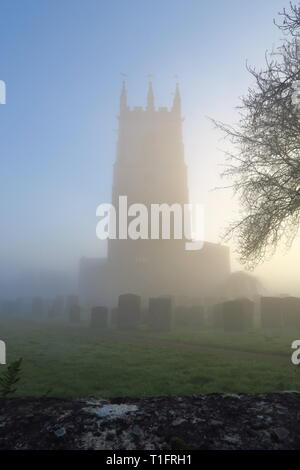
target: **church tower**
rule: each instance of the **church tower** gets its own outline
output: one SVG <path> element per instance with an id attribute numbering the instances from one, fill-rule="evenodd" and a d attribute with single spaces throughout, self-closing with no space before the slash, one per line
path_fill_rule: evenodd
<path id="1" fill-rule="evenodd" d="M 186 239 L 175 239 L 171 230 L 170 239 L 164 239 L 160 236 L 156 239 L 150 238 L 151 230 L 151 221 L 149 216 L 148 238 L 128 239 L 108 239 L 108 258 L 96 259 L 83 258 L 80 263 L 80 294 L 83 302 L 90 305 L 103 305 L 116 306 L 119 294 L 132 293 L 140 295 L 145 302 L 151 297 L 170 295 L 175 299 L 197 299 L 198 304 L 206 298 L 214 297 L 230 274 L 229 249 L 223 245 L 206 242 L 201 250 L 188 252 L 185 248 Z M 145 205 L 150 215 L 150 204 L 168 205 L 179 204 L 183 210 L 183 205 L 189 203 L 187 168 L 184 158 L 184 149 L 182 133 L 182 119 L 180 90 L 177 83 L 171 108 L 157 107 L 151 81 L 149 81 L 145 107 L 136 106 L 132 108 L 128 105 L 126 85 L 122 84 L 118 122 L 118 133 L 116 157 L 113 172 L 112 203 L 117 213 L 117 235 L 119 235 L 118 218 L 119 196 L 127 196 L 127 206 L 138 203 Z M 174 213 L 170 212 L 171 216 L 170 223 L 171 229 L 174 225 Z M 130 220 L 129 216 L 125 229 L 127 230 Z"/>
<path id="2" fill-rule="evenodd" d="M 117 152 L 113 175 L 112 202 L 114 207 L 118 207 L 119 196 L 127 195 L 128 204 L 141 203 L 147 206 L 150 215 L 150 204 L 166 204 L 171 205 L 175 203 L 182 205 L 189 203 L 187 176 L 187 169 L 184 159 L 184 150 L 182 136 L 182 127 L 181 104 L 179 85 L 177 84 L 171 109 L 164 107 L 156 108 L 152 83 L 149 81 L 145 108 L 138 106 L 132 108 L 128 107 L 125 83 L 123 83 L 120 98 L 119 127 L 118 131 Z M 164 258 L 168 262 L 168 257 L 173 256 L 180 250 L 184 250 L 184 240 L 109 240 L 108 255 L 110 260 L 120 263 L 154 263 L 156 258 L 161 263 Z"/>

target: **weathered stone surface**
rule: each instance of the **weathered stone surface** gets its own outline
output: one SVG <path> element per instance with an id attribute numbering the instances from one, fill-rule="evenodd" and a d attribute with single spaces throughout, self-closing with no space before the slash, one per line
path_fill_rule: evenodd
<path id="1" fill-rule="evenodd" d="M 255 395 L 243 394 L 224 395 L 220 394 L 196 395 L 180 397 L 118 398 L 111 399 L 91 398 L 74 399 L 54 398 L 28 398 L 0 399 L 0 449 L 45 449 L 49 450 L 60 449 L 150 450 L 237 449 L 241 450 L 252 449 L 263 450 L 300 449 L 300 423 L 299 419 L 300 393 L 287 392 Z"/>
<path id="2" fill-rule="evenodd" d="M 283 328 L 284 324 L 283 308 L 282 299 L 278 297 L 261 297 L 261 326 L 264 328 Z"/>
<path id="3" fill-rule="evenodd" d="M 99 328 L 103 329 L 108 327 L 108 307 L 98 306 L 97 307 L 93 307 L 91 311 L 91 316 L 90 327 L 93 328 Z"/>
<path id="4" fill-rule="evenodd" d="M 117 328 L 126 329 L 134 329 L 138 327 L 141 317 L 141 297 L 137 295 L 133 294 L 124 294 L 119 296 L 117 316 Z"/>
<path id="5" fill-rule="evenodd" d="M 150 328 L 161 331 L 168 331 L 171 329 L 172 321 L 172 302 L 170 298 L 149 298 L 149 314 L 148 319 Z"/>

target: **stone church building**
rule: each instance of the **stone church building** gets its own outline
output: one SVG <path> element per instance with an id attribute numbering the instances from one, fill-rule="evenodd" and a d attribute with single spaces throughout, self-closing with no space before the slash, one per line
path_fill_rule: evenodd
<path id="1" fill-rule="evenodd" d="M 107 258 L 92 259 L 83 257 L 80 261 L 79 286 L 81 301 L 84 305 L 99 305 L 116 306 L 119 294 L 130 293 L 141 295 L 145 302 L 149 297 L 172 296 L 176 303 L 199 301 L 215 296 L 230 274 L 230 260 L 229 247 L 204 241 L 203 249 L 192 251 L 185 250 L 185 239 L 166 239 L 121 239 L 108 240 L 108 251 Z M 112 192 L 112 204 L 118 209 L 119 196 L 127 196 L 129 205 L 135 203 L 142 203 L 148 207 L 152 204 L 189 204 L 187 168 L 184 158 L 184 148 L 182 136 L 182 121 L 180 92 L 177 84 L 171 109 L 155 107 L 154 96 L 151 83 L 149 83 L 146 107 L 128 107 L 125 83 L 121 92 L 116 160 L 114 164 Z"/>

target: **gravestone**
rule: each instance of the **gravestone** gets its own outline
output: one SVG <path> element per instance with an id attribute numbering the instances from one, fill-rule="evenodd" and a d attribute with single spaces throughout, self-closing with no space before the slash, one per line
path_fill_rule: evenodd
<path id="1" fill-rule="evenodd" d="M 171 329 L 172 319 L 172 302 L 170 298 L 149 298 L 149 312 L 148 317 L 149 327 L 152 329 L 162 331 L 168 331 Z"/>
<path id="2" fill-rule="evenodd" d="M 261 297 L 261 326 L 264 328 L 281 328 L 284 326 L 284 322 L 283 309 L 282 299 L 278 297 Z"/>
<path id="3" fill-rule="evenodd" d="M 254 302 L 246 298 L 241 298 L 243 299 L 238 299 L 227 301 L 223 303 L 223 321 L 224 331 L 244 331 L 253 328 L 254 324 Z"/>
<path id="4" fill-rule="evenodd" d="M 134 329 L 138 327 L 140 321 L 141 313 L 141 297 L 137 295 L 133 294 L 123 294 L 119 296 L 118 304 L 117 321 L 117 328 L 124 329 Z"/>
<path id="5" fill-rule="evenodd" d="M 281 298 L 281 303 L 285 326 L 292 328 L 300 328 L 300 298 L 296 297 L 283 297 L 285 298 Z"/>
<path id="6" fill-rule="evenodd" d="M 79 305 L 73 305 L 70 307 L 69 314 L 69 318 L 70 322 L 75 323 L 79 323 L 80 321 L 81 313 L 81 309 Z"/>
<path id="7" fill-rule="evenodd" d="M 108 327 L 108 308 L 106 307 L 98 306 L 92 308 L 91 313 L 90 327 L 93 328 L 99 328 L 104 329 Z"/>

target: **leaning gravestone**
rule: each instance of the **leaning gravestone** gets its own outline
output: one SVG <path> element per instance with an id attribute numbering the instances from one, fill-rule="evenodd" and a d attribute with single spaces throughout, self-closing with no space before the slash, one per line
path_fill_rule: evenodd
<path id="1" fill-rule="evenodd" d="M 263 328 L 283 328 L 284 324 L 283 308 L 282 299 L 278 297 L 261 297 L 261 324 Z"/>
<path id="2" fill-rule="evenodd" d="M 133 294 L 124 294 L 119 296 L 117 318 L 117 328 L 124 329 L 133 329 L 137 328 L 140 321 L 141 313 L 141 297 L 137 295 Z"/>
<path id="3" fill-rule="evenodd" d="M 162 331 L 168 331 L 171 329 L 172 319 L 172 303 L 171 298 L 149 298 L 149 310 L 148 317 L 149 327 L 152 329 Z"/>
<path id="4" fill-rule="evenodd" d="M 79 305 L 73 305 L 70 307 L 69 314 L 69 318 L 70 322 L 75 323 L 79 323 L 80 321 L 81 309 Z"/>
<path id="5" fill-rule="evenodd" d="M 225 331 L 244 331 L 248 329 L 253 328 L 254 324 L 254 302 L 246 298 L 242 298 L 224 302 L 223 305 L 223 325 Z"/>
<path id="6" fill-rule="evenodd" d="M 281 298 L 281 302 L 284 321 L 285 326 L 292 328 L 300 328 L 300 298 L 296 297 L 284 297 L 286 298 Z"/>
<path id="7" fill-rule="evenodd" d="M 90 327 L 93 328 L 100 328 L 104 329 L 108 327 L 108 309 L 107 307 L 97 306 L 98 307 L 93 307 L 91 311 L 91 316 Z"/>

